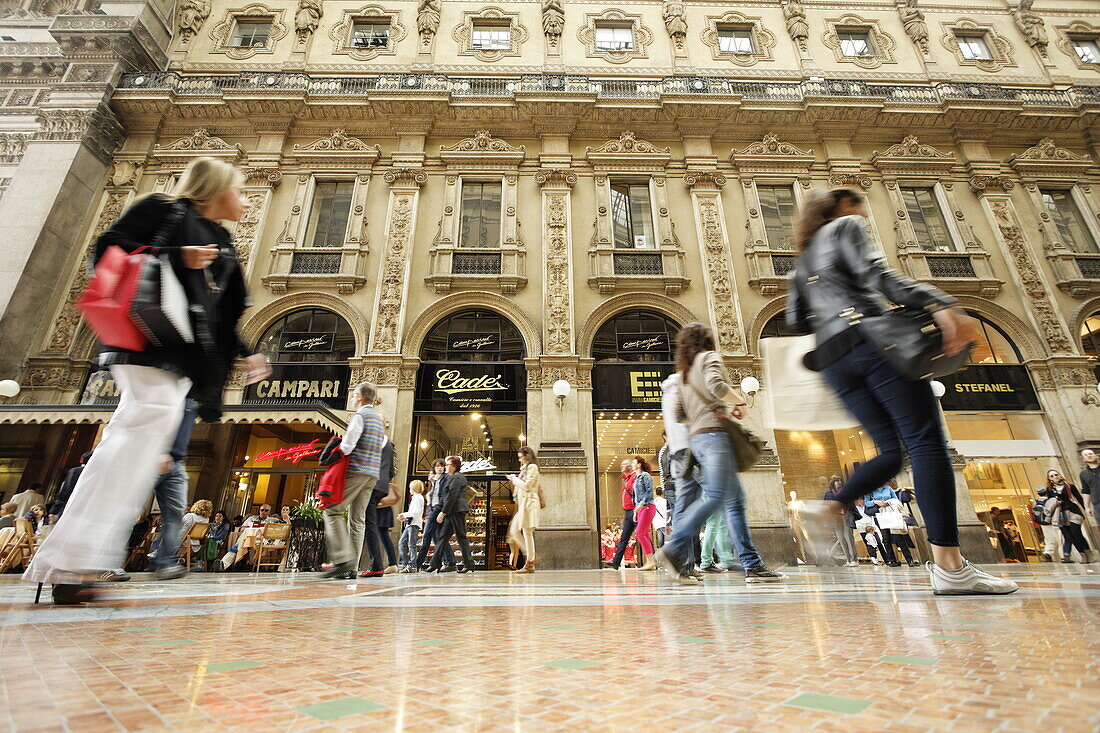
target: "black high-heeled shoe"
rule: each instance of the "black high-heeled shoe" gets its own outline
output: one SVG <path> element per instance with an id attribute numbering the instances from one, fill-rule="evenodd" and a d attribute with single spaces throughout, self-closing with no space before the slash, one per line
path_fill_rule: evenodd
<path id="1" fill-rule="evenodd" d="M 95 601 L 99 597 L 99 592 L 92 584 L 54 584 L 52 588 L 52 597 L 54 605 L 78 605 Z"/>

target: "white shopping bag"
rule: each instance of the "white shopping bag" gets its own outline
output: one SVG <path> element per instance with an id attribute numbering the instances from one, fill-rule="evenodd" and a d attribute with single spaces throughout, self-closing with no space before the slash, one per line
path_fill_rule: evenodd
<path id="1" fill-rule="evenodd" d="M 765 426 L 775 430 L 792 430 L 805 431 L 846 429 L 860 426 L 859 422 L 850 414 L 819 372 L 812 371 L 803 366 L 804 355 L 815 348 L 815 335 L 765 338 L 759 341 L 764 363 L 764 383 L 762 392 Z"/>

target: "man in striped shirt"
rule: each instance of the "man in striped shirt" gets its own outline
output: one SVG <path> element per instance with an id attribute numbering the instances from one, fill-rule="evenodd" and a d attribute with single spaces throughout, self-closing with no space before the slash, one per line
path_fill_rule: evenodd
<path id="1" fill-rule="evenodd" d="M 326 578 L 355 579 L 365 537 L 373 566 L 366 577 L 382 576 L 383 572 L 377 527 L 377 504 L 387 493 L 387 488 L 378 485 L 382 447 L 385 439 L 383 418 L 374 408 L 377 392 L 373 384 L 364 381 L 355 388 L 354 405 L 357 409 L 349 421 L 348 428 L 340 446 L 341 452 L 350 458 L 342 503 L 326 508 L 324 516 L 327 542 L 333 568 L 321 576 Z M 344 510 L 348 510 L 348 519 L 344 518 Z"/>

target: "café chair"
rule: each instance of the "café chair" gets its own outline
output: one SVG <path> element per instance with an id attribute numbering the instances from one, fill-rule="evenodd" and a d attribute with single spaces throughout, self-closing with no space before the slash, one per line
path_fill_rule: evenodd
<path id="1" fill-rule="evenodd" d="M 36 548 L 37 544 L 32 523 L 24 518 L 16 518 L 14 524 L 14 532 L 0 551 L 0 572 L 4 572 L 19 565 L 26 565 Z"/>
<path id="2" fill-rule="evenodd" d="M 253 565 L 253 572 L 258 572 L 261 567 L 279 567 L 288 548 L 291 525 L 271 523 L 264 526 L 260 541 L 253 549 L 254 554 Z M 274 561 L 264 562 L 264 558 L 269 555 L 274 555 Z"/>
<path id="3" fill-rule="evenodd" d="M 196 553 L 193 549 L 192 541 L 198 541 L 198 548 L 197 552 L 201 554 L 205 546 L 205 537 L 209 524 L 196 522 L 190 529 L 188 533 L 183 539 L 177 549 L 177 557 L 183 559 L 186 568 L 190 572 L 192 556 Z"/>

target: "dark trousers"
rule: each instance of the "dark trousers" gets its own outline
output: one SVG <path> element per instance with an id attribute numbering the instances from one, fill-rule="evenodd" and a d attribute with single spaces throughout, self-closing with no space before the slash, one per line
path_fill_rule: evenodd
<path id="1" fill-rule="evenodd" d="M 458 545 L 463 558 L 463 563 L 466 569 L 470 570 L 474 569 L 475 565 L 468 541 L 466 529 L 466 512 L 457 512 L 445 517 L 442 525 L 443 529 L 439 544 L 448 548 L 451 537 L 454 536 Z M 434 570 L 438 570 L 442 566 L 443 552 L 438 548 L 433 554 L 430 567 Z"/>
<path id="2" fill-rule="evenodd" d="M 365 511 L 364 529 L 363 531 L 364 543 L 371 557 L 371 571 L 380 571 L 384 569 L 382 564 L 377 512 L 377 505 L 388 494 L 386 490 L 374 489 L 372 493 Z"/>
<path id="3" fill-rule="evenodd" d="M 430 508 L 425 518 L 424 530 L 421 547 L 417 555 L 414 567 L 421 568 L 426 561 L 433 541 L 438 547 L 443 543 L 439 541 L 443 528 L 436 520 L 440 508 L 436 506 Z M 448 566 L 455 566 L 455 559 L 453 551 L 449 544 L 442 545 L 445 554 L 443 558 Z"/>
<path id="4" fill-rule="evenodd" d="M 397 564 L 397 555 L 395 547 L 391 537 L 391 532 L 392 528 L 378 527 L 377 529 L 381 545 L 386 554 L 388 561 L 388 565 L 392 566 Z"/>
<path id="5" fill-rule="evenodd" d="M 881 529 L 881 534 L 883 542 L 883 555 L 886 562 L 890 563 L 897 562 L 895 550 L 894 537 L 889 529 Z M 907 538 L 900 538 L 896 545 L 901 552 L 906 562 L 912 562 L 913 560 Z"/>
<path id="6" fill-rule="evenodd" d="M 1071 548 L 1077 549 L 1082 556 L 1082 560 L 1087 560 L 1085 553 L 1090 549 L 1087 541 L 1084 536 L 1082 529 L 1082 525 L 1072 523 L 1059 527 L 1064 539 L 1063 556 L 1067 557 L 1071 555 Z"/>
<path id="7" fill-rule="evenodd" d="M 636 524 L 634 517 L 634 510 L 625 510 L 621 533 L 621 537 L 611 564 L 618 568 L 621 564 L 630 540 L 634 532 Z"/>
<path id="8" fill-rule="evenodd" d="M 870 434 L 880 455 L 859 466 L 837 496 L 837 500 L 848 505 L 883 485 L 900 471 L 903 462 L 902 446 L 910 458 L 917 498 L 926 525 L 928 542 L 941 546 L 959 546 L 954 477 L 941 424 L 938 404 L 927 381 L 908 381 L 889 365 L 873 346 L 864 341 L 824 370 L 825 379 L 850 411 Z"/>

